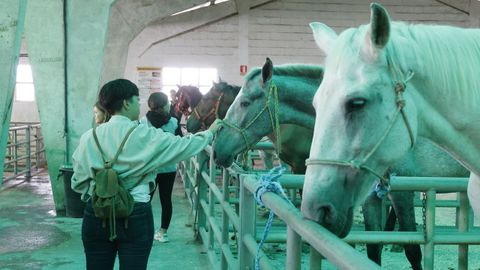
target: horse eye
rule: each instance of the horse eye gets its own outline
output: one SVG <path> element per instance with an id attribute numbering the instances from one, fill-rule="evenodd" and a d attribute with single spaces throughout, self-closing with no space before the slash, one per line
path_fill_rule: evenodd
<path id="1" fill-rule="evenodd" d="M 243 101 L 240 103 L 241 107 L 248 107 L 250 104 L 251 103 L 247 101 Z"/>
<path id="2" fill-rule="evenodd" d="M 366 105 L 367 100 L 363 98 L 352 98 L 347 101 L 345 106 L 346 108 L 346 112 L 349 113 L 360 110 L 361 109 Z"/>

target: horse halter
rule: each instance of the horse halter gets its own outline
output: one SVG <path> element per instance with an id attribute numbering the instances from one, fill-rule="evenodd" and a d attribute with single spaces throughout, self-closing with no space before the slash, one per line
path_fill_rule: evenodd
<path id="1" fill-rule="evenodd" d="M 250 145 L 248 142 L 246 131 L 262 114 L 264 111 L 268 110 L 269 115 L 271 123 L 272 129 L 275 133 L 277 154 L 281 154 L 281 139 L 279 117 L 278 92 L 277 87 L 272 79 L 269 86 L 269 93 L 266 101 L 264 106 L 247 125 L 243 129 L 234 124 L 223 120 L 222 123 L 236 131 L 240 133 L 245 141 L 245 145 L 247 150 L 252 148 L 255 144 Z M 271 108 L 270 104 L 271 102 L 274 108 Z"/>
<path id="2" fill-rule="evenodd" d="M 405 92 L 407 82 L 413 77 L 414 73 L 411 69 L 405 77 L 403 74 L 391 59 L 387 58 L 387 62 L 394 78 L 394 89 L 396 96 L 396 109 L 390 122 L 382 136 L 369 153 L 360 161 L 355 160 L 347 161 L 323 159 L 307 159 L 305 163 L 306 166 L 319 165 L 327 165 L 349 167 L 358 170 L 364 170 L 375 176 L 380 180 L 380 184 L 384 186 L 388 189 L 389 187 L 389 182 L 387 178 L 365 165 L 370 157 L 373 155 L 386 138 L 392 129 L 397 119 L 399 114 L 401 114 L 408 131 L 411 143 L 411 147 L 413 147 L 415 142 L 415 138 L 409 122 L 406 116 L 404 109 L 406 102 L 403 96 L 404 90 Z M 403 81 L 398 80 L 399 75 L 405 78 Z"/>
<path id="3" fill-rule="evenodd" d="M 222 92 L 217 99 L 213 107 L 209 110 L 207 114 L 206 114 L 202 117 L 198 111 L 198 104 L 193 110 L 193 116 L 195 116 L 200 123 L 203 130 L 207 129 L 208 127 L 205 121 L 211 117 L 212 116 L 216 117 L 213 119 L 220 119 L 218 112 L 222 101 L 224 96 L 224 93 Z"/>
<path id="4" fill-rule="evenodd" d="M 185 99 L 183 91 L 182 91 L 179 96 L 175 108 L 176 106 L 176 110 L 186 116 L 188 116 L 190 115 L 190 111 L 188 109 L 190 105 L 189 104 L 187 105 L 183 103 L 185 103 Z"/>

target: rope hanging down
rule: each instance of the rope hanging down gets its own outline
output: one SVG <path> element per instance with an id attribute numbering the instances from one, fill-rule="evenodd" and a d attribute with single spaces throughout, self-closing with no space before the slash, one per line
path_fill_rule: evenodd
<path id="1" fill-rule="evenodd" d="M 280 195 L 280 196 L 293 205 L 288 198 L 285 193 L 281 185 L 277 180 L 281 176 L 285 170 L 281 165 L 270 170 L 268 174 L 261 176 L 261 181 L 260 185 L 256 190 L 254 194 L 255 199 L 257 203 L 261 206 L 265 206 L 262 200 L 263 194 L 267 192 L 273 192 Z M 260 250 L 265 241 L 273 221 L 274 213 L 271 209 L 269 215 L 264 231 L 262 238 L 257 248 L 255 258 L 255 270 L 260 270 L 259 261 L 260 257 L 259 256 Z"/>

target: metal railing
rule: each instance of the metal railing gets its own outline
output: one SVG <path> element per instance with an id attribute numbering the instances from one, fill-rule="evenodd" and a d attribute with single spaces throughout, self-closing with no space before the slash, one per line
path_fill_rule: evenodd
<path id="1" fill-rule="evenodd" d="M 270 208 L 286 223 L 287 233 L 284 227 L 272 231 L 267 238 L 266 243 L 282 242 L 287 244 L 286 269 L 299 269 L 301 237 L 312 246 L 310 254 L 310 269 L 321 269 L 321 257 L 325 257 L 341 269 L 374 269 L 379 267 L 366 258 L 366 254 L 361 254 L 347 244 L 369 243 L 424 244 L 424 269 L 434 269 L 433 256 L 435 245 L 459 245 L 458 269 L 468 269 L 468 245 L 480 245 L 480 233 L 477 227 L 473 231 L 473 218 L 466 193 L 468 178 L 443 178 L 440 182 L 438 178 L 424 177 L 392 177 L 391 182 L 392 191 L 400 191 L 413 190 L 425 193 L 424 207 L 425 211 L 424 231 L 410 232 L 353 231 L 343 240 L 338 239 L 318 224 L 305 220 L 297 209 L 271 193 L 264 193 L 263 202 Z M 244 171 L 237 166 L 222 170 L 216 168 L 211 157 L 211 148 L 207 149 L 194 158 L 182 163 L 184 167 L 180 170 L 186 190 L 194 205 L 198 219 L 195 227 L 206 249 L 211 262 L 215 269 L 244 269 L 253 267 L 253 255 L 260 237 L 256 234 L 257 228 L 264 224 L 258 224 L 255 203 L 252 193 L 258 184 L 258 172 Z M 455 226 L 445 227 L 435 227 L 435 207 L 455 207 L 457 211 L 457 218 Z M 286 174 L 278 179 L 285 189 L 303 188 L 303 175 L 292 175 Z M 436 200 L 436 192 L 458 192 L 457 199 L 452 201 Z M 265 254 L 260 250 L 260 264 L 263 269 L 275 269 Z M 347 259 L 343 252 L 336 251 L 337 246 L 355 259 Z M 342 254 L 342 258 L 337 258 L 335 254 Z M 233 241 L 229 235 L 237 236 Z M 238 186 L 241 178 L 242 185 Z"/>
<path id="2" fill-rule="evenodd" d="M 321 269 L 320 257 L 324 257 L 339 269 L 358 270 L 368 270 L 381 269 L 377 264 L 370 260 L 363 254 L 358 251 L 320 225 L 312 221 L 305 219 L 298 209 L 293 205 L 275 193 L 267 192 L 262 197 L 262 202 L 276 214 L 280 219 L 284 221 L 287 227 L 286 240 L 287 249 L 286 256 L 285 269 L 301 269 L 301 250 L 302 240 L 310 244 L 311 248 L 310 255 L 310 269 Z M 255 237 L 256 233 L 255 218 L 256 214 L 256 203 L 253 196 L 260 183 L 256 176 L 245 174 L 241 176 L 240 221 L 241 225 L 239 238 L 241 239 L 239 249 L 240 269 L 253 269 L 253 260 L 256 253 L 257 242 Z M 265 255 L 261 254 L 264 260 L 260 260 L 261 269 L 275 269 L 267 261 Z M 289 186 L 287 182 L 280 180 L 283 186 Z"/>
<path id="3" fill-rule="evenodd" d="M 256 175 L 240 174 L 246 172 L 234 165 L 227 169 L 217 170 L 211 157 L 211 148 L 207 147 L 205 151 L 193 158 L 182 163 L 180 172 L 182 176 L 187 194 L 196 209 L 197 221 L 194 227 L 202 241 L 211 262 L 215 269 L 246 269 L 247 265 L 251 267 L 251 255 L 255 250 L 260 236 L 256 235 L 255 201 L 251 197 L 251 193 L 247 194 L 246 189 L 239 187 L 240 178 L 248 177 L 252 178 Z M 298 246 L 299 234 L 313 246 L 311 264 L 318 266 L 321 261 L 316 249 L 320 251 L 327 259 L 332 260 L 332 256 L 338 256 L 338 260 L 333 260 L 342 269 L 358 269 L 359 262 L 365 263 L 365 269 L 380 269 L 377 265 L 370 261 L 365 255 L 360 253 L 316 223 L 304 220 L 297 209 L 295 215 L 291 216 L 291 210 L 286 216 L 279 214 L 280 218 L 287 221 L 297 219 L 294 223 L 304 222 L 308 225 L 291 225 L 298 233 L 288 233 L 292 239 L 287 241 L 287 245 L 293 245 L 295 252 L 301 250 Z M 260 253 L 260 264 L 263 269 L 275 269 L 261 250 Z M 329 251 L 325 244 L 334 242 L 343 253 Z M 287 269 L 300 269 L 294 267 L 297 263 L 287 258 Z M 278 242 L 278 236 L 268 237 L 266 242 Z M 290 178 L 286 179 L 285 188 L 299 188 L 288 183 Z M 247 214 L 240 214 L 249 208 L 253 207 L 254 211 Z M 351 261 L 344 259 L 344 253 L 353 256 Z M 303 184 L 303 176 L 290 175 L 289 177 L 297 177 Z M 356 261 L 350 268 L 344 266 Z M 221 175 L 221 182 L 217 180 L 217 175 Z"/>
<path id="4" fill-rule="evenodd" d="M 3 181 L 7 181 L 18 177 L 19 176 L 24 175 L 27 180 L 31 178 L 31 176 L 39 172 L 39 168 L 44 168 L 46 164 L 45 149 L 40 124 L 32 124 L 12 123 L 9 129 L 5 158 L 3 163 L 4 169 L 4 174 Z"/>

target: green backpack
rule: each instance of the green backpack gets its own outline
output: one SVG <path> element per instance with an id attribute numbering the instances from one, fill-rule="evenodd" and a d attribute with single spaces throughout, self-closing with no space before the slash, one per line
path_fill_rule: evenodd
<path id="1" fill-rule="evenodd" d="M 115 156 L 111 161 L 107 161 L 98 140 L 96 133 L 96 128 L 93 129 L 93 136 L 104 161 L 104 169 L 96 170 L 94 178 L 95 182 L 96 183 L 92 193 L 92 206 L 96 217 L 103 219 L 103 225 L 105 228 L 105 222 L 108 218 L 110 226 L 110 241 L 113 241 L 117 237 L 116 232 L 116 218 L 125 218 L 125 227 L 128 227 L 128 217 L 133 210 L 134 205 L 134 201 L 130 191 L 144 179 L 144 177 L 141 178 L 128 190 L 124 187 L 118 177 L 117 172 L 113 170 L 112 166 L 117 161 L 118 157 L 122 150 L 125 143 L 129 136 L 136 127 L 132 127 L 123 140 Z"/>

